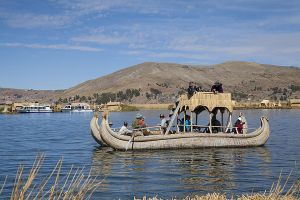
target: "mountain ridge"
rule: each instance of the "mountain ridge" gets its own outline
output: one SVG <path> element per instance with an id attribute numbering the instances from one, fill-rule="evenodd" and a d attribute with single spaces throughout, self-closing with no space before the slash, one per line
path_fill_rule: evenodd
<path id="1" fill-rule="evenodd" d="M 130 67 L 124 68 L 110 74 L 94 79 L 88 80 L 65 90 L 59 90 L 59 92 L 50 92 L 51 100 L 74 99 L 76 97 L 87 97 L 82 100 L 96 101 L 98 97 L 104 94 L 108 95 L 105 101 L 109 100 L 130 102 L 137 103 L 160 103 L 173 102 L 177 95 L 184 91 L 190 81 L 195 82 L 205 90 L 209 90 L 212 84 L 216 81 L 222 82 L 225 92 L 232 92 L 234 100 L 244 100 L 248 99 L 255 100 L 267 99 L 282 100 L 289 98 L 300 98 L 300 68 L 289 66 L 279 66 L 252 62 L 231 61 L 213 65 L 195 65 L 171 63 L 147 62 L 141 63 Z M 129 98 L 118 98 L 117 93 L 123 92 L 124 94 L 127 89 L 138 90 L 140 94 Z M 47 97 L 43 97 L 42 100 L 47 100 Z M 1 89 L 0 94 L 2 97 Z"/>

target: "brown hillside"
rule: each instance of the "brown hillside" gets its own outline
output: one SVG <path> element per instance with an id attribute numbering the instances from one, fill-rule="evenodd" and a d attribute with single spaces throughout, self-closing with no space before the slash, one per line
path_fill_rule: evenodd
<path id="1" fill-rule="evenodd" d="M 264 98 L 271 99 L 278 99 L 292 96 L 300 97 L 299 91 L 289 89 L 291 85 L 300 86 L 300 68 L 294 67 L 284 67 L 245 62 L 228 62 L 216 65 L 208 66 L 194 66 L 177 64 L 147 62 L 126 68 L 106 76 L 91 80 L 85 82 L 69 89 L 57 97 L 68 98 L 77 95 L 82 96 L 91 97 L 96 93 L 100 94 L 105 93 L 116 93 L 120 91 L 125 92 L 126 89 L 139 89 L 141 95 L 132 99 L 133 102 L 141 103 L 158 102 L 172 102 L 179 91 L 188 86 L 188 82 L 192 81 L 197 83 L 207 90 L 209 90 L 210 86 L 217 80 L 222 82 L 225 91 L 232 92 L 235 99 L 246 99 L 250 98 L 259 100 Z M 146 93 L 151 94 L 151 88 L 161 92 L 161 95 L 151 95 L 146 98 Z"/>

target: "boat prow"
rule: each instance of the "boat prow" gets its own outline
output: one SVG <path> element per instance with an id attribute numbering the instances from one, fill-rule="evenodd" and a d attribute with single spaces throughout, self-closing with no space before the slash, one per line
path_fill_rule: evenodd
<path id="1" fill-rule="evenodd" d="M 106 144 L 101 137 L 101 133 L 100 130 L 101 132 L 98 122 L 98 113 L 94 113 L 94 115 L 90 123 L 91 133 L 92 136 L 96 142 L 102 146 L 107 146 Z"/>

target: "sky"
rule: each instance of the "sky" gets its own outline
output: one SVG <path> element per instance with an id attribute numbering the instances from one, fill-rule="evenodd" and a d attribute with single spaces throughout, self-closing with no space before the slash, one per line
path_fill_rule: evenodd
<path id="1" fill-rule="evenodd" d="M 144 62 L 162 62 L 192 64 L 216 64 L 228 61 L 244 61 L 287 66 L 300 66 L 300 0 L 194 0 L 81 0 L 0 0 L 0 87 L 5 88 L 38 89 L 66 89 L 88 80 L 97 78 L 127 67 Z"/>

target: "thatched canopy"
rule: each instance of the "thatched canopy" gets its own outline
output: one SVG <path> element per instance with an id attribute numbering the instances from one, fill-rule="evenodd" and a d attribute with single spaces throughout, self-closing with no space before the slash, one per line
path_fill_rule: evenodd
<path id="1" fill-rule="evenodd" d="M 231 93 L 218 93 L 216 94 L 212 92 L 198 92 L 191 96 L 190 96 L 186 94 L 181 96 L 179 99 L 181 107 L 181 108 L 178 110 L 183 111 L 188 109 L 193 112 L 196 112 L 197 110 L 201 112 L 201 109 L 206 109 L 210 112 L 211 112 L 216 108 L 224 108 L 231 112 L 233 111 L 233 107 L 231 97 Z"/>

